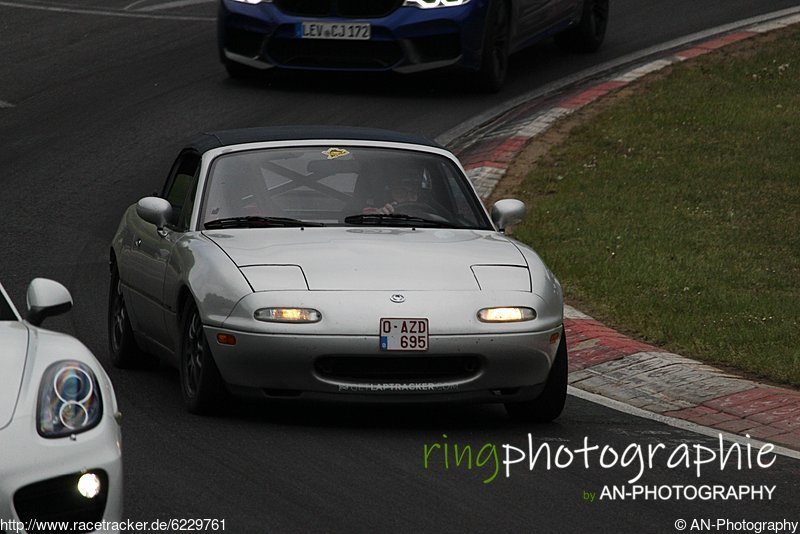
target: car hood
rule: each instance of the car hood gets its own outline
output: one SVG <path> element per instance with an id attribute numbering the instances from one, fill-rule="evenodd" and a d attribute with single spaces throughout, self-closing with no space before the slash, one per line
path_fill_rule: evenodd
<path id="1" fill-rule="evenodd" d="M 517 247 L 506 237 L 493 231 L 396 228 L 303 228 L 240 229 L 203 232 L 206 236 L 220 246 L 242 271 L 256 291 L 268 289 L 359 290 L 471 290 L 486 289 L 499 283 L 505 289 L 530 290 L 530 277 L 525 259 Z"/>
<path id="2" fill-rule="evenodd" d="M 14 413 L 22 381 L 26 361 L 26 357 L 29 340 L 29 331 L 23 323 L 16 321 L 3 322 L 0 325 L 0 379 L 0 430 L 8 425 L 12 418 Z"/>

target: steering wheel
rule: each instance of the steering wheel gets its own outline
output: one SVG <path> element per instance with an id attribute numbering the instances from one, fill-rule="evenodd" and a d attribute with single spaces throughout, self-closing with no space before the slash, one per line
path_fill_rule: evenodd
<path id="1" fill-rule="evenodd" d="M 427 203 L 418 201 L 404 201 L 398 202 L 394 205 L 395 212 L 403 212 L 403 210 L 411 210 L 411 211 L 427 213 L 430 212 L 436 212 L 435 207 Z"/>
<path id="2" fill-rule="evenodd" d="M 410 210 L 412 214 L 421 215 L 429 219 L 440 222 L 448 222 L 450 221 L 440 213 L 448 213 L 444 209 L 435 205 L 420 201 L 403 201 L 394 205 L 395 213 L 404 214 Z"/>

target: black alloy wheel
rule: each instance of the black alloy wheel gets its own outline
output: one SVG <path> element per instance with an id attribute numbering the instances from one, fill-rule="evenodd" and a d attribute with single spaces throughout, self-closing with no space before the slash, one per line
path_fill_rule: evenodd
<path id="1" fill-rule="evenodd" d="M 108 330 L 109 352 L 112 365 L 118 368 L 133 368 L 153 364 L 154 358 L 143 353 L 139 348 L 135 340 L 126 303 L 122 289 L 122 285 L 116 264 L 112 268 L 108 305 Z"/>
<path id="2" fill-rule="evenodd" d="M 181 329 L 182 335 L 180 343 L 180 378 L 182 394 L 187 410 L 192 413 L 201 414 L 207 414 L 220 407 L 225 395 L 225 388 L 207 341 L 200 314 L 194 301 L 190 299 L 186 304 Z"/>
<path id="3" fill-rule="evenodd" d="M 567 51 L 582 53 L 594 52 L 600 48 L 604 39 L 609 19 L 609 0 L 584 0 L 580 20 L 573 26 L 567 30 L 555 36 L 556 44 Z"/>
<path id="4" fill-rule="evenodd" d="M 506 79 L 509 62 L 510 32 L 510 14 L 507 0 L 492 0 L 487 22 L 487 28 L 484 38 L 481 66 L 476 75 L 476 83 L 483 92 L 496 92 L 501 89 Z"/>
<path id="5" fill-rule="evenodd" d="M 544 388 L 540 395 L 535 400 L 513 403 L 506 403 L 505 407 L 507 412 L 513 419 L 526 422 L 545 423 L 550 422 L 558 417 L 563 410 L 565 404 L 568 381 L 568 358 L 565 332 L 562 326 L 561 339 Z"/>

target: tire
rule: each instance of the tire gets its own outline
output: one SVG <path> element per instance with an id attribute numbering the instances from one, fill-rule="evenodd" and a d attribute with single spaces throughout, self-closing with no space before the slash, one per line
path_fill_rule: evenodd
<path id="1" fill-rule="evenodd" d="M 545 386 L 540 396 L 531 401 L 505 404 L 506 411 L 513 419 L 528 422 L 547 423 L 557 418 L 563 410 L 566 399 L 568 367 L 568 360 L 567 347 L 564 329 L 562 328 L 561 340 Z"/>
<path id="2" fill-rule="evenodd" d="M 604 39 L 608 22 L 609 0 L 584 0 L 581 17 L 577 24 L 565 31 L 555 36 L 556 44 L 569 52 L 588 53 L 598 50 Z"/>
<path id="3" fill-rule="evenodd" d="M 112 365 L 118 368 L 136 368 L 153 365 L 155 358 L 142 352 L 136 343 L 124 297 L 117 267 L 113 265 L 109 291 L 108 312 L 107 316 L 108 324 L 108 330 L 109 352 Z"/>
<path id="4" fill-rule="evenodd" d="M 501 89 L 505 81 L 508 69 L 510 38 L 510 14 L 507 0 L 492 0 L 489 9 L 489 13 L 487 17 L 487 23 L 481 55 L 481 66 L 474 75 L 476 86 L 483 92 L 495 93 Z"/>
<path id="5" fill-rule="evenodd" d="M 189 299 L 184 308 L 181 324 L 181 332 L 179 360 L 180 364 L 179 372 L 182 395 L 186 407 L 189 412 L 197 414 L 208 414 L 220 407 L 226 396 L 225 387 L 208 344 L 199 312 L 193 300 Z"/>

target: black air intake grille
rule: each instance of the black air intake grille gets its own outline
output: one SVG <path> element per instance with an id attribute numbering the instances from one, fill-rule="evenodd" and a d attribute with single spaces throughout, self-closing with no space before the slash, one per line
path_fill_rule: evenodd
<path id="1" fill-rule="evenodd" d="M 101 521 L 103 517 L 108 493 L 108 476 L 103 470 L 90 471 L 99 477 L 101 484 L 101 493 L 92 499 L 85 498 L 78 492 L 77 485 L 79 479 L 83 473 L 77 473 L 63 476 L 39 482 L 23 487 L 16 492 L 13 499 L 15 509 L 21 521 L 26 523 L 34 519 L 41 522 L 56 521 L 75 523 L 95 523 Z M 64 530 L 71 533 L 86 532 L 78 530 Z M 44 532 L 37 530 L 32 530 L 29 532 Z"/>
<path id="2" fill-rule="evenodd" d="M 398 44 L 393 42 L 379 41 L 342 41 L 320 40 L 303 40 L 275 38 L 268 45 L 268 54 L 273 62 L 281 66 L 308 68 L 320 68 L 387 69 L 398 63 L 403 57 L 403 53 Z"/>
<path id="3" fill-rule="evenodd" d="M 477 374 L 480 369 L 480 359 L 475 356 L 403 356 L 381 357 L 349 356 L 328 356 L 318 358 L 315 363 L 316 372 L 321 376 L 351 381 L 372 382 L 384 382 L 388 381 L 399 382 L 438 381 L 468 378 Z"/>
<path id="4" fill-rule="evenodd" d="M 226 49 L 233 53 L 249 57 L 259 57 L 264 39 L 262 34 L 255 32 L 233 28 L 229 28 L 226 32 L 224 45 Z"/>

